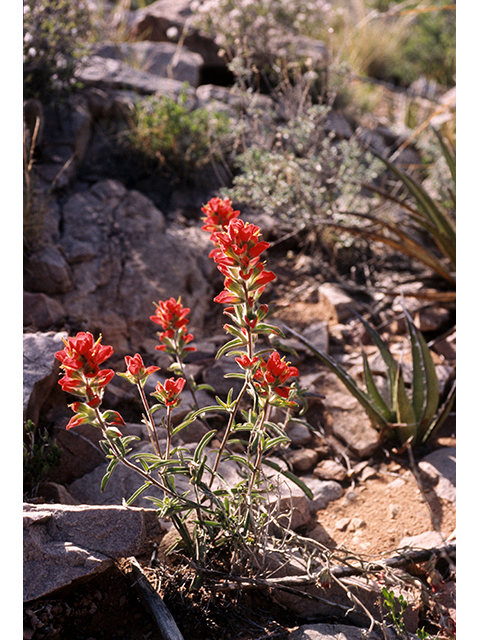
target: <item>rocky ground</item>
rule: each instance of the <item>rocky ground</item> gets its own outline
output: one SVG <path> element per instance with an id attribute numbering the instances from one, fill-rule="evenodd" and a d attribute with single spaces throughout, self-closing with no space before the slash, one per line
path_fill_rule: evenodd
<path id="1" fill-rule="evenodd" d="M 171 15 L 130 16 L 137 31 L 147 24 L 159 29 L 157 43 L 131 43 L 123 50 L 108 43 L 96 48 L 82 72 L 83 90 L 69 102 L 42 114 L 42 137 L 35 155 L 35 200 L 40 215 L 29 218 L 25 246 L 24 295 L 24 418 L 45 429 L 62 450 L 61 462 L 40 484 L 24 488 L 24 640 L 162 640 L 157 619 L 145 597 L 136 560 L 155 591 L 161 595 L 185 640 L 227 639 L 360 640 L 371 621 L 359 605 L 351 612 L 352 601 L 337 584 L 325 589 L 301 583 L 236 585 L 211 575 L 198 591 L 189 591 L 193 570 L 178 555 L 165 561 L 162 554 L 170 525 L 157 520 L 149 502 L 141 497 L 129 510 L 121 504 L 138 486 L 138 480 L 120 469 L 103 494 L 99 487 L 106 465 L 94 427 L 64 430 L 71 413 L 57 383 L 59 370 L 53 354 L 63 347 L 62 338 L 84 329 L 99 334 L 116 349 L 111 367 L 124 371 L 123 357 L 138 352 L 165 372 L 170 360 L 156 350 L 155 326 L 149 321 L 154 301 L 178 295 L 192 310 L 191 326 L 197 347 L 188 366 L 188 372 L 225 395 L 232 381 L 223 377 L 232 368 L 215 360 L 215 353 L 225 340 L 222 310 L 212 302 L 223 280 L 208 257 L 208 236 L 200 230 L 201 208 L 223 182 L 213 170 L 202 173 L 193 185 L 172 185 L 164 175 L 145 178 L 137 162 L 115 143 L 120 120 L 135 95 L 178 93 L 186 79 L 192 104 L 230 111 L 239 105 L 230 88 L 212 84 L 212 78 L 229 79 L 212 43 L 193 39 L 180 50 L 161 33 L 183 18 L 170 6 Z M 399 637 L 412 639 L 423 626 L 437 640 L 452 640 L 455 636 L 456 429 L 454 412 L 428 446 L 414 452 L 414 458 L 380 441 L 366 414 L 343 386 L 288 329 L 292 329 L 340 362 L 356 380 L 361 381 L 363 345 L 377 376 L 386 374 L 352 309 L 380 327 L 394 354 L 408 367 L 407 340 L 401 320 L 402 300 L 429 342 L 443 396 L 455 378 L 456 342 L 454 303 L 418 297 L 418 293 L 443 291 L 444 286 L 415 262 L 384 248 L 353 245 L 333 254 L 315 249 L 316 241 L 282 232 L 272 217 L 246 212 L 244 218 L 259 225 L 271 245 L 265 259 L 278 280 L 264 292 L 274 323 L 283 328 L 288 338 L 277 346 L 300 371 L 300 383 L 313 394 L 306 417 L 312 429 L 297 424 L 288 431 L 292 442 L 280 457 L 313 491 L 313 501 L 292 490 L 292 527 L 306 548 L 322 548 L 342 570 L 357 567 L 346 583 L 378 618 L 380 589 L 385 586 L 408 598 L 404 636 L 396 636 L 387 614 L 368 637 L 378 640 Z M 137 401 L 126 384 L 116 380 L 107 388 L 105 403 L 123 413 L 129 432 L 140 437 L 139 447 L 149 446 Z M 378 120 L 369 133 L 380 149 L 397 148 L 402 140 L 386 128 L 383 114 L 376 114 Z M 195 446 L 206 428 L 196 423 L 182 433 L 184 446 Z M 339 111 L 332 123 L 338 136 L 351 136 L 346 117 Z M 178 59 L 174 77 L 165 78 L 175 51 Z M 386 112 L 399 101 L 394 92 L 382 104 Z M 404 149 L 404 158 L 419 159 L 412 144 Z M 402 557 L 397 550 L 405 549 L 420 555 Z M 369 581 L 356 570 L 360 561 Z M 131 67 L 132 49 L 140 59 Z M 219 558 L 219 573 L 229 567 Z"/>

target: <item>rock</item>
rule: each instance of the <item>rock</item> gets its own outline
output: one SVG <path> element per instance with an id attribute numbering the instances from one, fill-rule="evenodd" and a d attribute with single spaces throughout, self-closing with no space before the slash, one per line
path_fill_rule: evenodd
<path id="1" fill-rule="evenodd" d="M 47 184 L 49 189 L 58 190 L 70 186 L 78 175 L 78 171 L 85 158 L 92 131 L 92 119 L 88 108 L 88 104 L 80 94 L 71 97 L 60 103 L 56 103 L 54 107 L 45 110 L 45 122 L 42 147 L 42 162 L 36 166 L 36 172 Z"/>
<path id="2" fill-rule="evenodd" d="M 47 331 L 60 324 L 64 321 L 66 314 L 61 304 L 56 300 L 43 293 L 32 293 L 25 291 L 23 293 L 23 327 L 39 331 Z"/>
<path id="3" fill-rule="evenodd" d="M 298 446 L 306 446 L 310 444 L 312 440 L 312 433 L 310 429 L 305 425 L 300 423 L 291 422 L 287 423 L 286 432 L 291 441 L 293 445 Z"/>
<path id="4" fill-rule="evenodd" d="M 158 0 L 145 8 L 137 11 L 134 16 L 130 37 L 137 40 L 147 40 L 155 42 L 172 42 L 177 43 L 181 39 L 184 46 L 190 50 L 201 55 L 205 66 L 215 68 L 226 71 L 226 62 L 218 55 L 219 49 L 213 39 L 193 28 L 192 23 L 193 12 L 191 8 L 192 0 Z"/>
<path id="5" fill-rule="evenodd" d="M 324 411 L 322 415 L 325 430 L 343 441 L 351 451 L 359 458 L 369 458 L 379 445 L 379 433 L 373 428 L 370 420 L 358 401 L 351 395 L 333 372 L 328 371 L 324 373 L 322 381 L 318 385 L 321 392 L 326 396 L 323 401 Z"/>
<path id="6" fill-rule="evenodd" d="M 455 362 L 456 358 L 456 330 L 444 338 L 436 341 L 432 347 L 434 351 L 445 358 L 446 360 Z"/>
<path id="7" fill-rule="evenodd" d="M 303 472 L 310 471 L 316 463 L 318 459 L 318 453 L 312 449 L 302 448 L 300 449 L 290 449 L 287 453 L 287 457 L 295 472 Z"/>
<path id="8" fill-rule="evenodd" d="M 241 374 L 243 372 L 235 360 L 222 358 L 210 366 L 206 367 L 203 373 L 203 381 L 215 390 L 215 394 L 225 400 L 231 388 L 233 388 L 233 398 L 237 397 L 243 385 L 243 380 L 239 378 L 226 378 L 225 375 L 231 373 Z"/>
<path id="9" fill-rule="evenodd" d="M 36 425 L 43 406 L 47 403 L 49 396 L 55 388 L 58 380 L 60 362 L 55 359 L 55 353 L 64 347 L 62 339 L 68 336 L 63 332 L 49 332 L 47 333 L 27 333 L 23 335 L 23 410 L 24 420 L 31 419 Z"/>
<path id="10" fill-rule="evenodd" d="M 312 343 L 315 348 L 324 353 L 328 353 L 329 342 L 328 325 L 327 321 L 313 322 L 305 329 L 304 329 L 302 334 L 305 339 Z"/>
<path id="11" fill-rule="evenodd" d="M 310 476 L 303 476 L 302 479 L 312 492 L 313 496 L 313 500 L 309 501 L 309 509 L 312 514 L 327 507 L 328 503 L 341 497 L 344 491 L 342 486 L 338 482 L 331 480 L 323 480 Z"/>
<path id="12" fill-rule="evenodd" d="M 139 553 L 145 542 L 147 533 L 155 529 L 160 530 L 155 511 L 120 507 L 95 507 L 84 505 L 34 505 L 25 503 L 23 509 L 24 545 L 23 549 L 24 603 L 50 594 L 60 588 L 110 567 L 116 558 L 125 557 Z"/>
<path id="13" fill-rule="evenodd" d="M 91 472 L 105 461 L 105 457 L 98 444 L 101 437 L 100 430 L 90 425 L 82 425 L 68 431 L 63 427 L 55 426 L 52 430 L 52 438 L 62 451 L 60 465 L 49 473 L 49 479 L 58 484 L 67 485 L 75 480 Z M 88 501 L 73 498 L 78 503 L 88 503 Z"/>
<path id="14" fill-rule="evenodd" d="M 207 275 L 210 271 L 208 236 L 196 228 L 178 228 L 173 225 L 166 230 L 164 216 L 147 197 L 136 191 L 129 191 L 116 180 L 104 180 L 94 184 L 90 189 L 71 196 L 62 208 L 64 220 L 61 243 L 73 274 L 74 289 L 60 298 L 71 319 L 81 323 L 88 330 L 102 333 L 104 344 L 112 345 L 120 358 L 142 349 L 143 341 L 155 337 L 158 327 L 149 319 L 155 310 L 152 302 L 180 296 L 184 305 L 191 308 L 189 327 L 201 328 L 214 296 Z"/>
<path id="15" fill-rule="evenodd" d="M 417 535 L 404 537 L 399 543 L 398 548 L 408 547 L 426 549 L 431 549 L 441 547 L 444 543 L 444 538 L 441 533 L 434 531 L 428 531 Z"/>
<path id="16" fill-rule="evenodd" d="M 451 447 L 444 447 L 424 457 L 418 464 L 420 471 L 428 477 L 434 479 L 434 490 L 438 497 L 445 499 L 456 505 L 456 449 Z"/>
<path id="17" fill-rule="evenodd" d="M 97 56 L 122 61 L 142 71 L 165 78 L 169 78 L 183 82 L 187 82 L 194 87 L 198 86 L 200 79 L 200 69 L 203 63 L 203 58 L 198 54 L 171 42 L 152 42 L 145 41 L 141 42 L 103 43 L 94 47 L 92 53 Z"/>
<path id="18" fill-rule="evenodd" d="M 364 629 L 350 625 L 322 623 L 302 625 L 288 635 L 288 640 L 363 640 L 368 637 L 371 640 L 380 640 L 380 636 L 375 632 L 367 633 L 366 629 Z"/>
<path id="19" fill-rule="evenodd" d="M 41 292 L 47 294 L 61 294 L 69 292 L 74 288 L 74 284 L 72 272 L 63 253 L 57 246 L 51 244 L 35 251 L 27 257 L 24 272 L 24 288 L 30 292 Z"/>
<path id="20" fill-rule="evenodd" d="M 137 69 L 120 60 L 95 55 L 90 57 L 82 67 L 77 71 L 76 76 L 78 80 L 87 86 L 112 90 L 119 89 L 128 89 L 144 95 L 169 95 L 175 99 L 184 89 L 183 81 L 172 78 L 163 78 L 156 74 Z"/>
<path id="21" fill-rule="evenodd" d="M 324 283 L 319 288 L 319 300 L 318 304 L 319 310 L 319 316 L 330 325 L 336 325 L 342 323 L 353 315 L 351 309 L 358 310 L 358 304 L 347 294 L 340 288 L 334 284 L 330 283 Z"/>
<path id="22" fill-rule="evenodd" d="M 347 477 L 347 473 L 345 469 L 342 465 L 333 460 L 326 459 L 319 462 L 313 471 L 313 475 L 323 480 L 334 480 L 338 482 L 344 481 Z"/>

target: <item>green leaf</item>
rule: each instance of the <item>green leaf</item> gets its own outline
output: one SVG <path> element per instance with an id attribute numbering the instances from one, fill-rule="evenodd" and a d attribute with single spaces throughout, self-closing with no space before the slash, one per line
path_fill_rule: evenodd
<path id="1" fill-rule="evenodd" d="M 416 438 L 417 429 L 417 425 L 415 413 L 411 402 L 406 392 L 405 385 L 402 373 L 402 367 L 398 365 L 397 376 L 394 391 L 394 408 L 397 418 L 397 422 L 400 426 L 396 428 L 395 432 L 402 445 L 412 436 Z"/>
<path id="2" fill-rule="evenodd" d="M 212 430 L 205 434 L 197 446 L 195 450 L 193 458 L 197 464 L 200 460 L 205 448 L 217 433 L 217 430 Z"/>
<path id="3" fill-rule="evenodd" d="M 441 408 L 440 408 L 436 417 L 425 431 L 421 438 L 421 442 L 424 443 L 436 433 L 441 426 L 442 426 L 449 415 L 454 403 L 456 395 L 456 382 L 454 382 L 444 403 Z"/>
<path id="4" fill-rule="evenodd" d="M 101 492 L 103 493 L 107 484 L 107 483 L 111 476 L 115 468 L 119 461 L 118 457 L 114 459 L 112 459 L 108 466 L 105 474 L 102 479 L 101 484 Z"/>
<path id="5" fill-rule="evenodd" d="M 245 346 L 247 344 L 246 339 L 242 337 L 243 338 L 236 338 L 228 342 L 219 349 L 216 355 L 216 359 L 218 359 L 229 351 Z"/>
<path id="6" fill-rule="evenodd" d="M 368 392 L 371 397 L 373 402 L 382 413 L 388 422 L 394 422 L 395 417 L 391 409 L 384 400 L 375 383 L 365 352 L 362 347 L 362 353 L 364 373 L 365 382 Z"/>
<path id="7" fill-rule="evenodd" d="M 127 501 L 127 505 L 131 505 L 144 491 L 152 485 L 152 483 L 151 482 L 147 482 L 143 485 L 133 493 Z"/>

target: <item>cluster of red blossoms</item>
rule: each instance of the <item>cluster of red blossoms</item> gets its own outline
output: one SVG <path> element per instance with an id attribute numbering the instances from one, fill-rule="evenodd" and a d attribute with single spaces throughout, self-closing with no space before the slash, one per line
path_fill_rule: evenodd
<path id="1" fill-rule="evenodd" d="M 224 289 L 214 300 L 219 303 L 232 304 L 247 303 L 250 308 L 264 290 L 265 285 L 275 279 L 275 275 L 271 272 L 266 271 L 260 259 L 261 254 L 269 247 L 269 242 L 259 241 L 260 229 L 255 225 L 245 222 L 238 218 L 239 211 L 234 211 L 228 198 L 223 200 L 214 197 L 202 210 L 206 215 L 203 219 L 205 225 L 201 228 L 211 233 L 210 238 L 217 247 L 210 252 L 210 256 L 215 261 L 221 273 L 225 276 Z"/>
<path id="2" fill-rule="evenodd" d="M 173 297 L 168 300 L 159 302 L 156 306 L 156 314 L 150 317 L 151 320 L 162 327 L 163 331 L 158 333 L 159 340 L 161 344 L 156 346 L 156 350 L 164 351 L 182 360 L 187 353 L 196 351 L 196 348 L 192 346 L 187 346 L 193 339 L 193 335 L 187 332 L 186 326 L 189 321 L 186 317 L 191 310 L 182 306 L 180 296 L 177 301 Z"/>
<path id="3" fill-rule="evenodd" d="M 114 376 L 114 371 L 110 369 L 100 369 L 100 365 L 113 354 L 112 346 L 100 345 L 101 337 L 95 342 L 92 334 L 88 332 L 79 332 L 75 338 L 69 338 L 64 341 L 65 346 L 63 350 L 56 353 L 55 357 L 61 362 L 61 367 L 66 374 L 58 381 L 63 390 L 86 399 L 88 405 L 92 407 L 100 406 L 104 388 Z"/>
<path id="4" fill-rule="evenodd" d="M 210 239 L 217 245 L 210 253 L 220 271 L 225 277 L 224 290 L 214 298 L 215 302 L 234 305 L 225 309 L 225 313 L 239 326 L 241 334 L 246 337 L 248 333 L 257 332 L 260 323 L 268 313 L 268 305 L 256 303 L 267 284 L 277 278 L 272 272 L 265 270 L 264 265 L 260 260 L 260 256 L 269 246 L 268 242 L 260 241 L 260 229 L 255 225 L 244 222 L 238 218 L 239 212 L 233 210 L 230 199 L 213 198 L 202 210 L 205 214 L 203 230 L 210 232 Z M 298 370 L 280 358 L 279 354 L 275 351 L 270 356 L 267 362 L 261 357 L 250 357 L 246 354 L 235 359 L 243 369 L 253 371 L 253 383 L 260 397 L 268 399 L 270 403 L 280 402 L 291 404 L 288 399 L 291 389 L 284 385 L 288 379 L 298 375 Z M 240 335 L 227 325 L 226 329 L 235 335 Z"/>
<path id="5" fill-rule="evenodd" d="M 65 348 L 54 355 L 60 362 L 65 375 L 58 381 L 63 390 L 81 398 L 84 402 L 74 402 L 71 407 L 75 414 L 67 425 L 67 429 L 87 423 L 99 426 L 99 415 L 97 411 L 101 404 L 105 388 L 115 374 L 112 369 L 100 369 L 100 365 L 114 353 L 111 346 L 101 344 L 101 335 L 96 342 L 90 332 L 79 332 L 76 337 L 64 340 Z M 102 415 L 106 425 L 123 425 L 124 421 L 116 411 L 109 411 Z"/>

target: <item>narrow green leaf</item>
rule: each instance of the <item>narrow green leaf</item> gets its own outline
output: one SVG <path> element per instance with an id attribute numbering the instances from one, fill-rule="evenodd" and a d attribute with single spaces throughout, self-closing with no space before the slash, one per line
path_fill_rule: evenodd
<path id="1" fill-rule="evenodd" d="M 448 416 L 453 406 L 455 400 L 456 394 L 456 382 L 454 382 L 444 403 L 440 409 L 435 419 L 431 423 L 427 429 L 422 435 L 421 442 L 424 443 L 435 434 L 438 430 L 444 423 Z"/>
<path id="2" fill-rule="evenodd" d="M 225 354 L 230 350 L 239 348 L 247 344 L 245 338 L 235 338 L 224 345 L 219 349 L 216 355 L 216 359 L 218 359 Z"/>
<path id="3" fill-rule="evenodd" d="M 205 448 L 212 439 L 216 434 L 218 430 L 211 430 L 203 436 L 201 440 L 197 446 L 195 450 L 193 458 L 197 464 L 200 460 L 200 459 L 203 454 Z"/>
<path id="4" fill-rule="evenodd" d="M 377 387 L 374 380 L 368 360 L 368 359 L 362 347 L 362 353 L 364 373 L 365 382 L 368 392 L 371 397 L 373 402 L 382 413 L 388 422 L 394 422 L 394 415 L 391 408 L 387 404 Z"/>
<path id="5" fill-rule="evenodd" d="M 400 426 L 396 427 L 395 434 L 403 445 L 412 435 L 414 438 L 414 444 L 418 427 L 414 410 L 411 402 L 407 394 L 402 373 L 402 367 L 398 366 L 396 381 L 394 389 L 394 411 L 396 412 L 397 422 Z"/>
<path id="6" fill-rule="evenodd" d="M 111 476 L 115 468 L 119 461 L 118 457 L 114 459 L 112 459 L 108 466 L 105 474 L 102 479 L 101 484 L 101 492 L 103 493 L 107 484 L 107 483 Z"/>
<path id="7" fill-rule="evenodd" d="M 146 489 L 152 485 L 152 483 L 151 482 L 147 482 L 143 485 L 133 493 L 127 501 L 127 505 L 131 505 Z"/>

